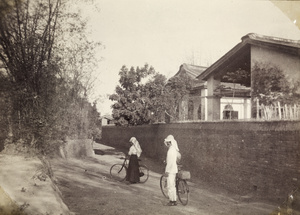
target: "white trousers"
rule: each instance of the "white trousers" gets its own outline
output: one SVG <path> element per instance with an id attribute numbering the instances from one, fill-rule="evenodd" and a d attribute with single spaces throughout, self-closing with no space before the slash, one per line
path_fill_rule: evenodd
<path id="1" fill-rule="evenodd" d="M 168 192 L 169 200 L 172 201 L 176 201 L 177 196 L 176 195 L 176 190 L 175 183 L 176 173 L 170 173 L 168 174 L 167 183 Z"/>

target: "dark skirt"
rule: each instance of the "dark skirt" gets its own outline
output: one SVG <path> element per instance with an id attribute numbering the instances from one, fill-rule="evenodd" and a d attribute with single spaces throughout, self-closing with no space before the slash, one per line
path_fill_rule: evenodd
<path id="1" fill-rule="evenodd" d="M 129 161 L 129 163 L 127 171 L 126 181 L 129 181 L 131 183 L 135 183 L 140 182 L 139 171 L 139 164 L 137 155 L 131 155 Z"/>

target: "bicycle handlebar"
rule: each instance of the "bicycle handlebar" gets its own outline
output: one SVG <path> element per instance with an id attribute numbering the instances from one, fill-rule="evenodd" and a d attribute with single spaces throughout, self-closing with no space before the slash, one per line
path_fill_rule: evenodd
<path id="1" fill-rule="evenodd" d="M 128 159 L 128 157 L 120 157 L 120 159 L 125 160 L 123 159 Z M 139 157 L 138 160 L 138 161 L 142 161 Z"/>

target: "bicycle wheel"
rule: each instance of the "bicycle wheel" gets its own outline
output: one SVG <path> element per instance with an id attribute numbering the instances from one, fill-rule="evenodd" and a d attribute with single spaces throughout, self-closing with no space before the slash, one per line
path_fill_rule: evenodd
<path id="1" fill-rule="evenodd" d="M 189 189 L 188 185 L 186 181 L 182 179 L 178 179 L 177 182 L 177 186 L 176 186 L 178 198 L 180 202 L 184 205 L 187 205 L 188 204 L 189 196 Z"/>
<path id="2" fill-rule="evenodd" d="M 127 168 L 121 164 L 114 164 L 110 169 L 110 174 L 112 178 L 118 181 L 122 181 L 125 180 L 127 172 Z"/>
<path id="3" fill-rule="evenodd" d="M 140 183 L 144 183 L 148 180 L 149 176 L 149 170 L 147 166 L 145 165 L 140 165 L 139 167 L 140 179 Z"/>
<path id="4" fill-rule="evenodd" d="M 168 194 L 167 183 L 167 177 L 163 175 L 162 175 L 160 179 L 160 187 L 163 195 L 167 198 L 168 198 Z"/>

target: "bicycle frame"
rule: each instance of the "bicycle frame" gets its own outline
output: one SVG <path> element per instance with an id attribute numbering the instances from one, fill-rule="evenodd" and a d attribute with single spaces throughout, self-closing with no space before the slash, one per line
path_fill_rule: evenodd
<path id="1" fill-rule="evenodd" d="M 180 202 L 184 205 L 184 206 L 188 204 L 189 196 L 189 187 L 186 180 L 184 179 L 179 178 L 176 173 L 175 183 L 176 189 L 176 193 Z M 166 198 L 168 198 L 167 189 L 166 191 L 167 185 L 167 177 L 163 174 L 160 179 L 160 187 L 163 194 Z M 183 165 L 178 165 L 178 169 L 180 170 L 182 166 Z"/>
<path id="2" fill-rule="evenodd" d="M 128 158 L 127 157 L 123 158 L 123 157 L 119 159 L 124 159 L 124 162 L 122 163 L 122 167 L 120 171 L 125 167 L 128 167 Z"/>
<path id="3" fill-rule="evenodd" d="M 116 180 L 121 181 L 125 180 L 127 173 L 127 169 L 129 164 L 128 161 L 128 157 L 122 157 L 119 159 L 124 159 L 123 163 L 115 164 L 111 167 L 110 172 L 111 177 L 115 178 Z M 149 170 L 147 166 L 143 164 L 140 164 L 141 159 L 138 159 L 139 164 L 140 178 L 140 183 L 144 183 L 148 180 L 149 176 Z M 113 173 L 114 171 L 115 173 L 115 174 Z"/>

